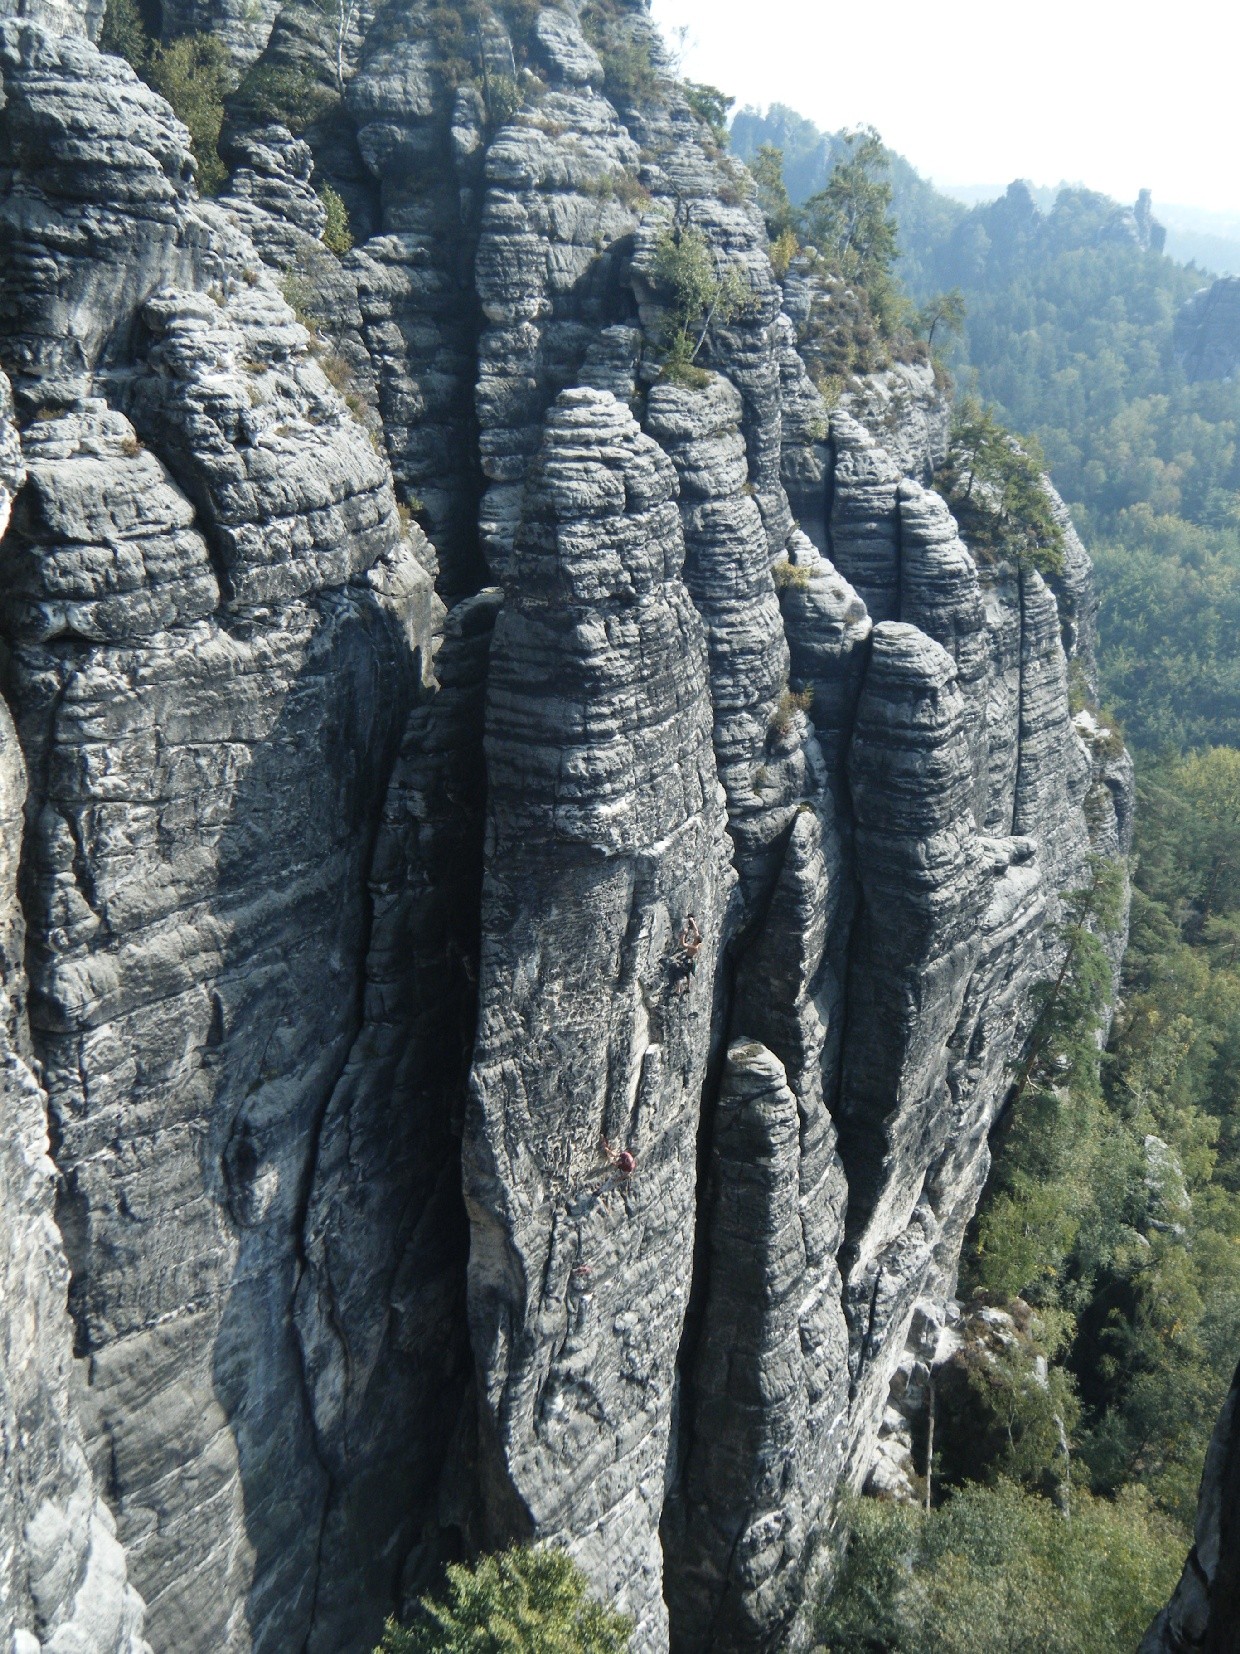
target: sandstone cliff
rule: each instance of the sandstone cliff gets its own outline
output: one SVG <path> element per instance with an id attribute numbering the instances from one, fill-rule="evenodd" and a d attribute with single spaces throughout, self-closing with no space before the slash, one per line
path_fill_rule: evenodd
<path id="1" fill-rule="evenodd" d="M 1129 846 L 1131 770 L 1072 722 L 1067 667 L 1092 675 L 1093 595 L 1078 541 L 1059 580 L 974 556 L 930 482 L 947 418 L 930 373 L 900 367 L 827 408 L 798 349 L 812 278 L 776 279 L 747 176 L 692 109 L 640 3 L 244 7 L 165 8 L 165 33 L 210 27 L 242 69 L 295 79 L 313 116 L 297 136 L 238 92 L 229 109 L 224 193 L 200 199 L 185 128 L 121 60 L 97 51 L 98 9 L 20 0 L 0 28 L 0 365 L 4 370 L 2 575 L 4 824 L 5 1135 L 1 1407 L 30 1426 L 6 1430 L 3 1599 L 22 1648 L 141 1649 L 183 1653 L 361 1650 L 446 1555 L 516 1536 L 560 1542 L 637 1622 L 635 1650 L 761 1650 L 789 1635 L 842 1488 L 865 1483 L 890 1423 L 892 1375 L 944 1311 L 1036 983 L 1054 971 L 1059 898 Z M 745 298 L 707 329 L 693 373 L 661 373 L 670 322 L 658 246 L 670 227 L 699 238 Z M 323 245 L 325 182 L 348 203 L 358 245 L 343 257 Z"/>

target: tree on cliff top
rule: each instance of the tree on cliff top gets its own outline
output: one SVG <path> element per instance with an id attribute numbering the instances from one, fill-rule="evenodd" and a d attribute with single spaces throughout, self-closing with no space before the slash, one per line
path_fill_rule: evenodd
<path id="1" fill-rule="evenodd" d="M 958 407 L 947 458 L 934 483 L 950 504 L 972 549 L 1015 561 L 1021 569 L 1035 569 L 1044 574 L 1057 574 L 1063 567 L 1064 533 L 1055 517 L 1043 480 L 1044 460 L 1035 440 L 1015 437 L 1000 424 L 993 410 L 966 396 Z"/>
<path id="2" fill-rule="evenodd" d="M 803 240 L 816 247 L 828 270 L 845 282 L 863 288 L 882 330 L 891 333 L 901 324 L 903 307 L 891 273 L 898 251 L 892 204 L 889 158 L 876 129 L 864 128 L 843 135 L 847 153 L 836 164 L 825 187 L 807 200 L 801 215 Z"/>
<path id="3" fill-rule="evenodd" d="M 825 187 L 810 198 L 803 209 L 806 233 L 829 263 L 843 274 L 863 278 L 876 273 L 888 273 L 897 254 L 896 227 L 891 215 L 892 195 L 888 158 L 878 132 L 870 126 L 844 135 L 849 152 L 836 164 Z"/>

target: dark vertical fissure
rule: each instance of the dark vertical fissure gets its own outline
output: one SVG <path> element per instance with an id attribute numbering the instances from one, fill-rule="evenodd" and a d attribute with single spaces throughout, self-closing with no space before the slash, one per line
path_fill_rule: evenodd
<path id="1" fill-rule="evenodd" d="M 1014 775 L 1011 834 L 1016 835 L 1019 826 L 1021 779 L 1023 756 L 1023 736 L 1025 709 L 1025 573 L 1018 565 L 1016 573 L 1018 604 L 1017 691 L 1015 728 L 1016 762 Z"/>
<path id="2" fill-rule="evenodd" d="M 353 1026 L 338 1068 L 325 1092 L 312 1128 L 303 1185 L 299 1192 L 292 1234 L 298 1272 L 290 1301 L 290 1309 L 301 1283 L 311 1267 L 307 1246 L 307 1226 L 314 1189 L 323 1130 L 333 1097 L 348 1066 L 356 1042 L 365 1026 L 368 974 L 375 915 L 371 881 L 377 847 L 386 826 L 384 804 L 397 764 L 412 697 L 399 706 L 380 766 L 381 784 L 377 787 L 378 807 L 359 875 L 364 898 L 354 991 Z M 321 1449 L 302 1342 L 294 1327 L 292 1339 L 302 1388 L 302 1398 L 312 1450 L 326 1482 L 314 1551 L 311 1602 L 301 1654 L 310 1654 L 310 1644 L 315 1631 L 324 1563 L 323 1548 L 333 1502 L 338 1493 L 337 1481 Z M 342 1326 L 334 1325 L 348 1366 L 349 1346 Z M 412 682 L 420 682 L 420 659 L 415 655 Z"/>

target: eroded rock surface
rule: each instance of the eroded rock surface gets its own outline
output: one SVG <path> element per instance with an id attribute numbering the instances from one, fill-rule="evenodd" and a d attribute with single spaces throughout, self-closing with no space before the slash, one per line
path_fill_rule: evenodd
<path id="1" fill-rule="evenodd" d="M 143 1619 L 155 1654 L 354 1654 L 451 1554 L 534 1535 L 568 1547 L 600 1592 L 634 1614 L 642 1654 L 794 1646 L 840 1490 L 895 1459 L 888 1404 L 942 1321 L 1036 982 L 1053 973 L 1060 896 L 1130 841 L 1131 766 L 1068 706 L 1069 661 L 1091 682 L 1095 598 L 1077 537 L 1056 580 L 975 557 L 930 481 L 948 413 L 928 366 L 900 363 L 827 406 L 812 377 L 830 357 L 804 271 L 776 280 L 751 187 L 678 86 L 645 7 L 388 5 L 322 10 L 197 0 L 167 11 L 166 28 L 208 28 L 268 86 L 300 85 L 306 120 L 231 100 L 222 151 L 231 175 L 217 202 L 199 199 L 186 130 L 125 65 L 89 44 L 99 20 L 49 4 L 0 23 L 0 354 L 17 406 L 0 405 L 0 608 L 4 692 L 22 752 L 2 722 L 5 1054 L 3 1409 L 34 1408 L 39 1426 L 6 1459 L 1 1590 L 25 1644 L 139 1654 Z M 739 302 L 693 328 L 693 368 L 662 371 L 678 322 L 660 254 L 670 233 L 699 244 Z M 341 256 L 323 244 L 325 183 L 348 203 L 355 247 Z M 94 1645 L 54 1639 L 93 1616 Z"/>
<path id="2" fill-rule="evenodd" d="M 96 1489 L 71 1393 L 72 1327 L 65 1306 L 69 1272 L 55 1210 L 56 1168 L 49 1154 L 47 1100 L 33 1066 L 24 957 L 25 925 L 18 899 L 18 874 L 27 786 L 25 765 L 8 709 L 0 703 L 0 1527 L 0 1618 L 15 1654 L 150 1654 L 142 1637 L 144 1606 L 127 1578 L 126 1560 L 112 1513 Z M 0 373 L 0 535 L 7 524 L 12 496 L 24 480 L 8 382 Z"/>
<path id="3" fill-rule="evenodd" d="M 713 753 L 705 636 L 681 578 L 683 543 L 670 463 L 607 392 L 564 392 L 549 415 L 492 645 L 487 728 L 489 794 L 478 1039 L 466 1125 L 465 1188 L 471 1217 L 470 1318 L 483 1412 L 484 1479 L 494 1524 L 565 1541 L 605 1589 L 639 1617 L 638 1648 L 666 1646 L 658 1530 L 695 1216 L 697 1126 L 709 1044 L 715 968 L 733 874 Z M 692 914 L 704 941 L 690 975 L 680 941 Z M 630 1159 L 609 1164 L 606 1144 Z"/>

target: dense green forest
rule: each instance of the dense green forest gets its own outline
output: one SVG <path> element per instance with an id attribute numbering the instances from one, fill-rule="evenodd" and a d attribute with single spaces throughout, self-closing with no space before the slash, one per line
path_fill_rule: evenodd
<path id="1" fill-rule="evenodd" d="M 902 158 L 887 152 L 891 208 L 898 242 L 893 271 L 917 307 L 941 291 L 960 290 L 967 313 L 958 339 L 936 342 L 961 387 L 979 394 L 1011 429 L 1036 438 L 1095 560 L 1100 581 L 1103 684 L 1131 742 L 1147 751 L 1240 741 L 1240 381 L 1190 383 L 1172 353 L 1172 329 L 1178 308 L 1208 277 L 1160 252 L 1161 236 L 1146 216 L 1087 190 L 1063 190 L 1046 212 L 1026 185 L 1017 182 L 997 201 L 969 210 L 934 191 Z M 789 195 L 795 204 L 821 190 L 848 146 L 845 134 L 826 135 L 778 105 L 763 117 L 743 110 L 733 125 L 733 141 L 742 156 L 756 157 L 762 144 L 781 149 Z"/>
<path id="2" fill-rule="evenodd" d="M 1205 1447 L 1240 1349 L 1240 485 L 1240 383 L 1190 383 L 1172 351 L 1177 310 L 1208 278 L 1166 256 L 1147 197 L 1130 210 L 1085 189 L 1064 190 L 1043 206 L 1023 183 L 972 211 L 939 195 L 870 133 L 826 135 L 779 108 L 737 116 L 732 141 L 754 163 L 771 227 L 819 247 L 824 203 L 843 187 L 892 222 L 871 311 L 895 351 L 900 328 L 927 334 L 957 384 L 959 404 L 952 454 L 938 485 L 960 507 L 959 472 L 985 462 L 1014 467 L 1004 429 L 1020 432 L 1066 497 L 1098 568 L 1104 697 L 1117 710 L 1138 766 L 1130 942 L 1117 999 L 1096 931 L 1116 919 L 1122 870 L 1102 862 L 1064 904 L 1062 970 L 1041 989 L 1028 1050 L 994 1139 L 994 1170 L 966 1247 L 960 1282 L 966 1324 L 986 1334 L 985 1311 L 1003 1312 L 1001 1339 L 979 1337 L 944 1373 L 924 1512 L 865 1501 L 856 1510 L 837 1588 L 820 1606 L 817 1632 L 828 1650 L 1131 1650 L 1175 1581 L 1192 1522 Z M 1007 552 L 1053 569 L 1054 543 L 1029 513 L 1028 477 L 988 479 L 1014 507 L 1000 527 Z M 969 522 L 970 538 L 988 545 L 997 525 Z M 865 287 L 865 270 L 839 272 Z"/>

